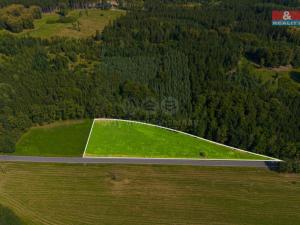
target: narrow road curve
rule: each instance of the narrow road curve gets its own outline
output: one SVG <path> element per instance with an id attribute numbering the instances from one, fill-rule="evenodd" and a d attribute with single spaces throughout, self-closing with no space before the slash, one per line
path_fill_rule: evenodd
<path id="1" fill-rule="evenodd" d="M 268 168 L 272 169 L 278 166 L 279 161 L 271 160 L 262 161 L 256 160 L 215 160 L 181 159 L 170 159 L 148 158 L 111 158 L 107 157 L 97 158 L 92 158 L 70 157 L 46 157 L 24 156 L 12 156 L 2 155 L 0 158 L 0 162 L 22 162 L 45 163 L 58 163 L 81 164 L 142 164 L 171 165 L 180 165 L 203 166 L 213 166 L 244 167 L 249 167 Z"/>

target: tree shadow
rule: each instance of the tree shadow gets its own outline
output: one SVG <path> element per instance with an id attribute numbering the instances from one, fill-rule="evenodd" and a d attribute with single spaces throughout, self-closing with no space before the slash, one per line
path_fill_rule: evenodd
<path id="1" fill-rule="evenodd" d="M 24 225 L 24 224 L 18 216 L 10 209 L 1 205 L 0 206 L 0 224 L 3 225 Z"/>
<path id="2" fill-rule="evenodd" d="M 295 71 L 291 71 L 290 74 L 290 78 L 295 81 L 295 82 L 300 83 L 300 72 Z"/>
<path id="3" fill-rule="evenodd" d="M 280 161 L 265 161 L 265 164 L 269 170 L 278 172 L 279 167 L 280 165 Z"/>

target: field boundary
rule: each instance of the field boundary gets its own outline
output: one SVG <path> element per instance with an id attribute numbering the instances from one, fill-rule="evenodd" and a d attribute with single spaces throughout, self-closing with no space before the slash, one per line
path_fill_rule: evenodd
<path id="1" fill-rule="evenodd" d="M 118 121 L 132 123 L 141 124 L 159 128 L 179 133 L 190 136 L 194 138 L 200 139 L 200 140 L 212 143 L 221 146 L 229 148 L 233 150 L 234 150 L 250 154 L 262 157 L 269 158 L 265 160 L 251 160 L 254 161 L 275 161 L 279 162 L 283 160 L 274 158 L 260 154 L 244 150 L 226 145 L 216 142 L 203 138 L 184 132 L 170 128 L 165 127 L 153 124 L 137 121 L 121 119 L 107 118 L 95 118 L 93 122 L 92 127 L 90 131 L 89 138 L 88 138 L 84 153 L 83 154 L 83 158 L 98 158 L 95 156 L 86 156 L 86 152 L 91 134 L 95 121 Z M 234 160 L 241 161 L 248 161 L 246 160 L 240 159 L 236 159 Z M 215 159 L 200 159 L 203 160 L 217 160 Z M 162 159 L 168 159 L 168 158 L 159 158 Z M 220 160 L 227 160 L 225 159 L 217 159 Z M 181 158 L 175 158 L 178 159 L 183 159 Z M 134 157 L 129 157 L 132 158 L 136 158 Z M 196 160 L 200 160 L 198 159 L 193 159 Z M 115 157 L 111 157 L 109 158 L 113 158 Z M 169 159 L 173 159 L 174 158 L 170 158 Z M 103 157 L 98 157 L 101 158 Z M 183 158 L 186 159 L 188 158 Z"/>
<path id="2" fill-rule="evenodd" d="M 87 155 L 83 158 L 90 159 L 129 159 L 135 160 L 134 159 L 138 160 L 141 159 L 158 160 L 162 159 L 167 160 L 181 160 L 200 161 L 238 161 L 253 162 L 251 161 L 263 162 L 272 161 L 270 162 L 276 161 L 280 162 L 282 160 L 268 160 L 246 159 L 221 159 L 215 158 L 217 159 L 211 158 L 212 159 L 198 158 L 167 158 L 149 157 L 130 157 L 126 156 L 122 157 L 123 156 L 118 157 L 106 156 L 97 156 Z"/>
<path id="3" fill-rule="evenodd" d="M 83 154 L 83 159 L 85 156 L 85 155 L 88 145 L 92 132 L 94 126 L 95 120 L 94 118 L 93 121 L 93 122 L 91 126 L 89 134 L 85 147 Z"/>
<path id="4" fill-rule="evenodd" d="M 48 163 L 71 164 L 114 164 L 137 165 L 175 165 L 182 166 L 180 165 L 199 166 L 228 167 L 250 167 L 263 168 L 274 169 L 278 168 L 279 161 L 274 161 L 268 160 L 264 161 L 246 160 L 224 160 L 220 159 L 216 160 L 194 159 L 181 159 L 153 158 L 132 158 L 124 157 L 116 158 L 104 157 L 100 158 L 84 157 L 50 157 L 18 156 L 0 155 L 0 162 L 13 162 L 36 163 Z"/>

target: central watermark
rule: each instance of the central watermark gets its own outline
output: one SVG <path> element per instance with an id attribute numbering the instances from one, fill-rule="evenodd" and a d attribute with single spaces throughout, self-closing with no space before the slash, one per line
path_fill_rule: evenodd
<path id="1" fill-rule="evenodd" d="M 152 116 L 150 115 L 155 115 L 161 113 L 169 115 L 175 115 L 180 112 L 179 111 L 180 107 L 179 106 L 179 102 L 176 97 L 169 96 L 161 99 L 153 98 L 155 97 L 146 98 L 140 103 L 135 103 L 137 102 L 133 99 L 123 99 L 122 104 L 123 112 L 129 115 L 133 116 L 137 114 L 141 111 L 142 111 L 147 115 Z"/>

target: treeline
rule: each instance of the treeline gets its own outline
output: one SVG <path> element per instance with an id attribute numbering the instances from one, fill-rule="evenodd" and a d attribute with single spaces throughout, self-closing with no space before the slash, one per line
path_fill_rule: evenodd
<path id="1" fill-rule="evenodd" d="M 262 66 L 273 67 L 283 66 L 292 64 L 294 66 L 299 67 L 300 65 L 300 53 L 299 48 L 295 48 L 293 52 L 290 48 L 284 47 L 282 47 L 278 46 L 280 47 L 271 48 L 267 48 L 265 47 L 252 49 L 248 52 L 247 56 L 252 60 Z"/>
<path id="2" fill-rule="evenodd" d="M 42 13 L 40 8 L 36 6 L 31 6 L 27 8 L 22 5 L 16 5 L 14 4 L 1 9 L 0 10 L 0 29 L 5 29 L 10 31 L 16 33 L 22 32 L 25 29 L 33 29 L 34 25 L 33 21 L 36 19 L 40 19 L 42 17 Z"/>
<path id="3" fill-rule="evenodd" d="M 271 156 L 296 162 L 300 159 L 300 95 L 298 86 L 290 79 L 281 78 L 276 80 L 276 85 L 272 83 L 262 83 L 248 66 L 240 63 L 243 57 L 267 66 L 275 66 L 272 60 L 261 59 L 255 55 L 262 47 L 270 51 L 288 51 L 287 55 L 283 54 L 276 62 L 276 66 L 294 62 L 299 50 L 296 46 L 299 40 L 296 36 L 291 38 L 288 28 L 271 27 L 270 3 L 264 1 L 230 0 L 216 4 L 211 2 L 193 7 L 182 7 L 179 0 L 174 5 L 172 0 L 166 1 L 150 0 L 145 2 L 144 10 L 134 10 L 121 17 L 105 29 L 101 36 L 101 42 L 90 39 L 83 40 L 61 39 L 44 40 L 29 38 L 15 38 L 11 36 L 1 36 L 0 41 L 0 143 L 1 151 L 13 151 L 16 141 L 30 126 L 59 120 L 91 117 L 113 117 L 147 121 L 186 131 L 212 140 Z M 168 105 L 169 111 L 162 105 Z"/>
<path id="4" fill-rule="evenodd" d="M 35 5 L 36 6 L 38 6 L 42 8 L 43 12 L 50 12 L 55 10 L 61 6 L 62 5 L 66 5 L 71 8 L 74 9 L 83 8 L 87 8 L 98 3 L 104 3 L 111 2 L 108 0 L 0 0 L 0 8 L 5 7 L 12 4 L 21 4 L 27 7 Z M 141 9 L 143 6 L 144 0 L 117 0 L 116 2 L 119 4 L 120 8 L 129 9 L 137 9 L 135 8 Z"/>
<path id="5" fill-rule="evenodd" d="M 43 12 L 50 12 L 55 10 L 61 6 L 62 5 L 66 5 L 71 8 L 86 8 L 92 3 L 96 3 L 103 2 L 100 0 L 0 0 L 0 7 L 4 7 L 13 4 L 21 4 L 27 7 L 35 5 L 36 6 L 38 6 L 42 8 Z"/>
<path id="6" fill-rule="evenodd" d="M 56 9 L 58 6 L 60 1 L 61 2 L 66 2 L 62 0 L 0 0 L 0 8 L 2 8 L 8 6 L 12 4 L 19 4 L 23 5 L 27 7 L 32 6 L 37 6 L 41 7 L 43 11 L 52 11 Z"/>

